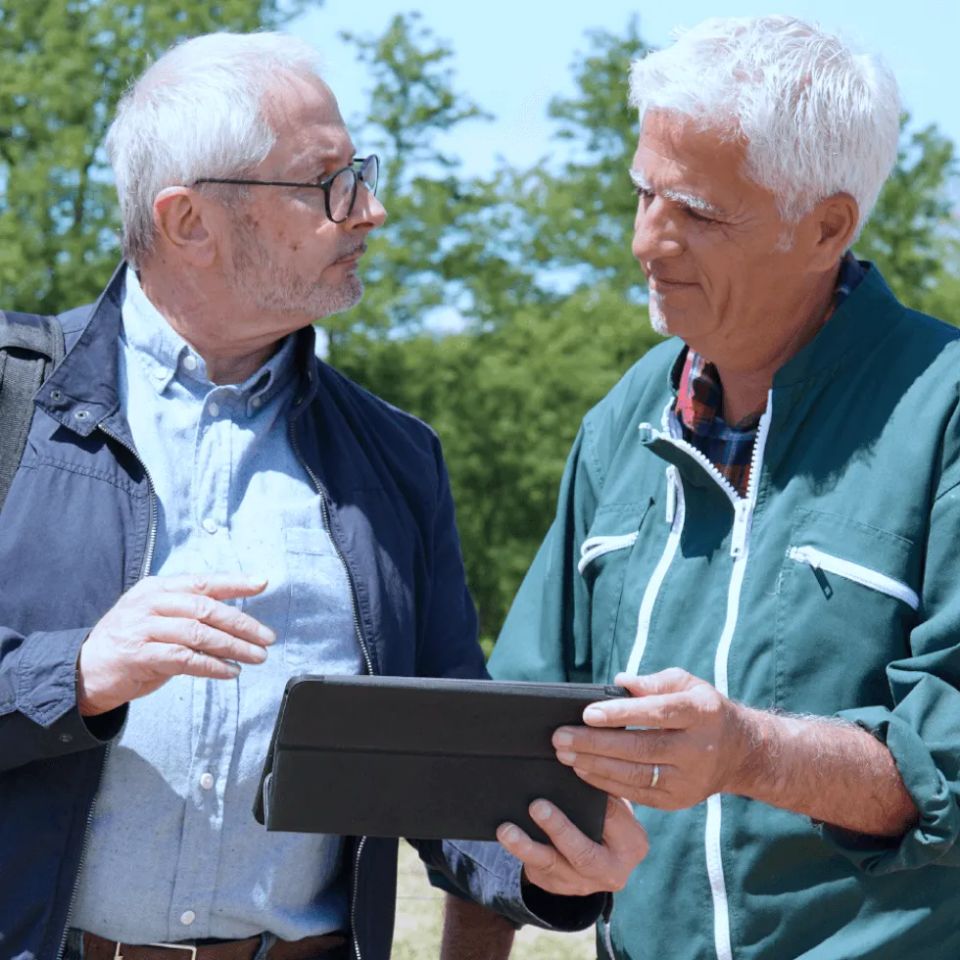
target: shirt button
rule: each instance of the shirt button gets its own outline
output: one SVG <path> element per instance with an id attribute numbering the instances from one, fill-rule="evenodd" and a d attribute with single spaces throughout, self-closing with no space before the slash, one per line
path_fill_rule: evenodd
<path id="1" fill-rule="evenodd" d="M 219 527 L 216 521 L 210 517 L 206 517 L 202 522 L 202 526 L 205 531 L 210 534 L 216 533 Z"/>
<path id="2" fill-rule="evenodd" d="M 185 369 L 191 371 L 196 370 L 198 364 L 195 356 L 189 354 L 184 357 L 182 362 Z"/>
<path id="3" fill-rule="evenodd" d="M 180 922 L 184 925 L 191 925 L 195 921 L 196 917 L 195 911 L 188 910 L 181 914 L 180 918 Z"/>
<path id="4" fill-rule="evenodd" d="M 220 409 L 219 405 L 215 402 L 210 402 L 207 408 L 209 415 L 213 417 L 217 417 L 220 413 Z"/>
<path id="5" fill-rule="evenodd" d="M 214 783 L 214 778 L 212 774 L 208 772 L 206 772 L 201 775 L 199 782 L 201 787 L 205 790 L 210 790 Z"/>
<path id="6" fill-rule="evenodd" d="M 262 398 L 258 396 L 252 398 L 251 404 L 254 409 L 258 409 L 262 404 Z"/>

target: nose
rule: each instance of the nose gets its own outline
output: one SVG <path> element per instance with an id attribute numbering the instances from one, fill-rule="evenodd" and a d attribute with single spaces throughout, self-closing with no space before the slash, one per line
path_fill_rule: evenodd
<path id="1" fill-rule="evenodd" d="M 370 230 L 382 226 L 388 216 L 383 204 L 372 191 L 361 186 L 358 190 L 354 207 L 346 223 L 350 229 L 359 229 Z"/>
<path id="2" fill-rule="evenodd" d="M 681 215 L 659 196 L 655 196 L 649 199 L 640 197 L 634 225 L 634 233 L 631 247 L 633 256 L 642 264 L 679 255 L 685 248 L 681 227 L 677 218 Z"/>

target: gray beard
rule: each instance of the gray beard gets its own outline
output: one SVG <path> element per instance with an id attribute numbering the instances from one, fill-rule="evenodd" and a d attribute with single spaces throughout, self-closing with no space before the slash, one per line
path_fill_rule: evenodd
<path id="1" fill-rule="evenodd" d="M 232 282 L 235 289 L 245 301 L 264 311 L 306 315 L 317 319 L 348 310 L 361 300 L 364 284 L 356 274 L 349 274 L 342 282 L 332 285 L 311 280 L 298 275 L 285 264 L 276 262 L 262 244 L 256 230 L 241 217 L 234 217 L 234 225 L 237 239 L 232 256 Z"/>
<path id="2" fill-rule="evenodd" d="M 664 317 L 659 303 L 659 299 L 656 294 L 652 294 L 649 299 L 648 304 L 648 311 L 649 319 L 652 329 L 658 334 L 664 336 L 670 335 L 667 323 Z"/>

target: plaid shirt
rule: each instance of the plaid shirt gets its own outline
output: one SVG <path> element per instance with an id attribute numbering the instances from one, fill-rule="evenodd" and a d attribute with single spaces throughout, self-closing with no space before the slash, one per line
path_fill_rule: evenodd
<path id="1" fill-rule="evenodd" d="M 680 421 L 684 438 L 705 455 L 742 496 L 747 495 L 753 446 L 762 411 L 754 412 L 732 426 L 728 425 L 721 415 L 723 400 L 722 386 L 716 366 L 694 351 L 688 348 L 680 377 L 675 411 Z M 833 305 L 834 310 L 861 280 L 865 272 L 852 253 L 847 252 L 842 260 Z"/>

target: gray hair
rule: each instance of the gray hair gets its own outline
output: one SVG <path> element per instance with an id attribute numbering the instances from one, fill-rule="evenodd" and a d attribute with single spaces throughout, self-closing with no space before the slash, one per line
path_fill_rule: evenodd
<path id="1" fill-rule="evenodd" d="M 251 34 L 213 33 L 182 42 L 163 55 L 134 83 L 121 100 L 105 142 L 115 177 L 123 226 L 123 254 L 131 263 L 141 264 L 154 243 L 153 204 L 158 193 L 168 186 L 189 185 L 201 177 L 238 177 L 262 161 L 273 147 L 276 138 L 262 111 L 264 95 L 285 75 L 319 76 L 318 53 L 305 42 L 285 34 L 264 32 Z"/>
<path id="2" fill-rule="evenodd" d="M 861 210 L 858 231 L 862 228 L 895 161 L 899 136 L 900 101 L 896 82 L 888 67 L 873 56 L 854 52 L 837 37 L 817 27 L 786 15 L 754 18 L 711 18 L 682 34 L 673 45 L 634 62 L 630 74 L 630 103 L 639 109 L 641 127 L 647 110 L 672 110 L 692 120 L 699 129 L 716 129 L 746 141 L 746 176 L 776 195 L 780 212 L 787 222 L 796 222 L 820 200 L 843 191 L 853 196 Z"/>

